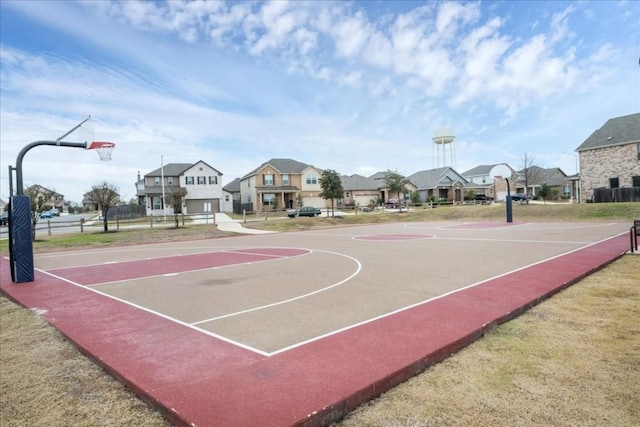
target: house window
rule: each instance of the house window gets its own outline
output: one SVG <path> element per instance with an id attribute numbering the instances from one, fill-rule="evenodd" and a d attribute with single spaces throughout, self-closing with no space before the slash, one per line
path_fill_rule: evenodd
<path id="1" fill-rule="evenodd" d="M 197 179 L 197 184 L 200 185 L 205 185 L 206 183 L 206 177 L 204 176 L 198 176 Z"/>
<path id="2" fill-rule="evenodd" d="M 637 145 L 637 159 L 640 160 L 640 143 L 638 144 Z"/>
<path id="3" fill-rule="evenodd" d="M 610 178 L 609 180 L 610 188 L 618 188 L 619 186 L 619 178 L 615 177 L 617 178 Z"/>
<path id="4" fill-rule="evenodd" d="M 217 178 L 217 176 L 209 176 L 209 184 L 217 185 L 216 184 L 218 183 Z"/>
<path id="5" fill-rule="evenodd" d="M 187 176 L 186 175 L 185 180 L 186 185 L 193 185 L 194 183 L 194 177 L 192 176 Z"/>
<path id="6" fill-rule="evenodd" d="M 632 186 L 635 187 L 640 187 L 640 176 L 632 176 Z"/>
<path id="7" fill-rule="evenodd" d="M 263 184 L 266 185 L 274 185 L 274 175 L 272 174 L 265 174 L 263 177 Z"/>
<path id="8" fill-rule="evenodd" d="M 153 196 L 152 199 L 152 208 L 156 210 L 162 209 L 161 198 L 162 197 L 157 196 Z"/>
<path id="9" fill-rule="evenodd" d="M 308 175 L 306 178 L 306 184 L 310 185 L 314 185 L 317 184 L 317 177 L 314 175 Z"/>
<path id="10" fill-rule="evenodd" d="M 276 200 L 276 198 L 275 194 L 263 194 L 263 205 L 267 206 L 268 205 L 274 205 Z"/>
<path id="11" fill-rule="evenodd" d="M 229 202 L 229 195 L 225 195 L 225 202 Z"/>
<path id="12" fill-rule="evenodd" d="M 290 183 L 289 174 L 283 174 L 282 177 L 282 184 L 283 186 L 287 186 L 291 184 Z"/>
<path id="13" fill-rule="evenodd" d="M 160 177 L 154 177 L 154 185 L 158 186 L 162 184 L 160 182 Z"/>
<path id="14" fill-rule="evenodd" d="M 167 177 L 167 181 L 168 185 L 173 185 L 174 183 L 174 178 L 172 177 Z"/>

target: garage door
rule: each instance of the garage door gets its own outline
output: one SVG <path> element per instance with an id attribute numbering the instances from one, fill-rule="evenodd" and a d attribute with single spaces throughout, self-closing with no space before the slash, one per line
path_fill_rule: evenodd
<path id="1" fill-rule="evenodd" d="M 211 210 L 213 212 L 220 212 L 220 199 L 187 199 L 186 202 L 186 214 L 199 214 L 205 212 L 205 204 L 210 204 Z"/>
<path id="2" fill-rule="evenodd" d="M 316 207 L 319 208 L 323 208 L 327 206 L 327 201 L 320 197 L 304 197 L 303 202 L 305 207 L 306 206 Z"/>

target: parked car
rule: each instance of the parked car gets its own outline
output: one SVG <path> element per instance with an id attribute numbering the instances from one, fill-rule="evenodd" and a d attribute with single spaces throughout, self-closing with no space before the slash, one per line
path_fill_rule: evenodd
<path id="1" fill-rule="evenodd" d="M 54 208 L 49 211 L 51 213 L 52 217 L 59 217 L 60 215 L 60 211 L 56 208 Z"/>
<path id="2" fill-rule="evenodd" d="M 9 212 L 7 211 L 3 211 L 0 217 L 0 225 L 8 225 L 9 221 L 9 217 L 8 216 Z"/>
<path id="3" fill-rule="evenodd" d="M 516 193 L 512 195 L 511 196 L 512 201 L 525 201 L 528 199 L 528 195 L 524 193 Z"/>
<path id="4" fill-rule="evenodd" d="M 486 204 L 490 204 L 493 200 L 493 198 L 489 197 L 484 194 L 476 194 L 474 197 L 474 203 Z"/>
<path id="5" fill-rule="evenodd" d="M 398 208 L 405 205 L 405 200 L 396 198 L 389 198 L 385 204 L 386 208 Z"/>
<path id="6" fill-rule="evenodd" d="M 300 216 L 316 217 L 320 215 L 321 214 L 321 210 L 320 209 L 308 206 L 305 206 L 298 209 L 292 210 L 287 210 L 287 214 L 289 218 L 292 218 Z"/>
<path id="7" fill-rule="evenodd" d="M 52 218 L 52 215 L 50 211 L 44 211 L 40 213 L 40 219 L 47 219 Z"/>

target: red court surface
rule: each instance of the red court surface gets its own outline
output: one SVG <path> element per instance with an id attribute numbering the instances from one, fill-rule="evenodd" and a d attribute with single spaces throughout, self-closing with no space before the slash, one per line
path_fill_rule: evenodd
<path id="1" fill-rule="evenodd" d="M 513 317 L 622 255 L 628 248 L 628 224 L 541 223 L 414 223 L 379 225 L 251 236 L 36 255 L 36 281 L 22 284 L 11 284 L 8 261 L 2 258 L 1 290 L 13 300 L 34 309 L 104 368 L 165 415 L 170 422 L 183 426 L 259 426 L 328 425 L 358 406 L 466 346 L 494 326 Z"/>

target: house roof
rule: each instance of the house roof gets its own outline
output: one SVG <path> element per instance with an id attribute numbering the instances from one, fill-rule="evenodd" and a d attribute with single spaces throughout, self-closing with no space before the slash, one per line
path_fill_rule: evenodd
<path id="1" fill-rule="evenodd" d="M 384 180 L 388 172 L 382 171 L 380 171 L 368 177 L 371 179 L 380 180 Z"/>
<path id="2" fill-rule="evenodd" d="M 213 170 L 221 176 L 224 174 L 215 168 L 211 166 L 207 163 L 201 160 L 200 160 L 195 163 L 189 168 L 187 170 L 196 166 L 196 165 L 201 164 L 202 164 Z M 185 173 L 186 171 L 186 170 L 184 171 Z"/>
<path id="3" fill-rule="evenodd" d="M 485 176 L 490 174 L 492 169 L 497 165 L 495 164 L 491 164 L 493 165 L 480 165 L 473 168 L 467 171 L 462 173 L 462 176 L 468 177 L 477 176 Z"/>
<path id="4" fill-rule="evenodd" d="M 543 168 L 536 166 L 530 166 L 530 175 L 532 178 L 532 182 L 528 183 L 531 185 L 539 185 L 546 184 L 550 186 L 560 186 L 566 181 L 567 175 L 559 168 Z M 518 172 L 522 175 L 522 170 Z"/>
<path id="5" fill-rule="evenodd" d="M 374 179 L 365 177 L 357 174 L 354 174 L 350 176 L 345 175 L 341 176 L 342 186 L 345 191 L 364 190 L 376 190 L 380 189 L 381 185 L 381 181 Z"/>
<path id="6" fill-rule="evenodd" d="M 145 177 L 168 176 L 179 176 L 185 171 L 195 165 L 194 164 L 188 163 L 170 163 L 166 165 L 153 171 L 145 175 Z"/>
<path id="7" fill-rule="evenodd" d="M 467 184 L 469 182 L 452 168 L 448 166 L 444 167 L 416 172 L 407 178 L 420 190 L 431 189 L 441 186 L 447 186 L 451 185 L 457 181 Z"/>
<path id="8" fill-rule="evenodd" d="M 235 178 L 235 179 L 223 187 L 223 190 L 226 191 L 230 193 L 239 193 L 241 190 L 240 182 L 240 178 Z"/>
<path id="9" fill-rule="evenodd" d="M 625 144 L 629 143 L 640 142 L 640 113 L 618 117 L 610 119 L 599 129 L 593 132 L 575 151 L 581 151 L 610 146 Z"/>
<path id="10" fill-rule="evenodd" d="M 269 165 L 281 173 L 300 174 L 304 172 L 310 165 L 291 159 L 283 159 L 273 158 L 266 162 L 265 162 L 241 178 L 244 179 L 257 173 L 268 165 Z"/>

